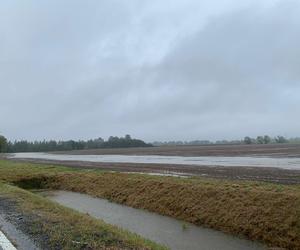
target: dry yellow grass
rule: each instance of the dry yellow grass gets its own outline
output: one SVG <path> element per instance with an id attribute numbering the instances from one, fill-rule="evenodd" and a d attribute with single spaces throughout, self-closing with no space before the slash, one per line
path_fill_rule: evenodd
<path id="1" fill-rule="evenodd" d="M 296 185 L 291 186 L 252 182 L 225 181 L 194 178 L 190 179 L 185 179 L 169 177 L 158 177 L 135 174 L 107 173 L 96 171 L 75 171 L 65 168 L 37 165 L 12 164 L 10 170 L 0 162 L 0 178 L 7 181 L 14 182 L 24 187 L 43 187 L 80 192 L 107 199 L 134 207 L 146 209 L 151 211 L 181 219 L 196 224 L 210 227 L 237 235 L 243 235 L 250 239 L 263 242 L 271 246 L 289 249 L 300 249 L 300 187 Z"/>
<path id="2" fill-rule="evenodd" d="M 135 250 L 166 250 L 167 248 L 158 245 L 137 235 L 108 224 L 100 220 L 95 219 L 86 214 L 83 214 L 62 206 L 40 196 L 10 185 L 4 184 L 0 182 L 0 202 L 5 203 L 0 205 L 5 205 L 5 209 L 10 209 L 6 212 L 22 214 L 22 222 L 18 222 L 19 224 L 26 220 L 26 232 L 38 239 L 43 239 L 38 241 L 42 249 L 82 249 L 107 249 L 116 250 L 120 249 Z"/>

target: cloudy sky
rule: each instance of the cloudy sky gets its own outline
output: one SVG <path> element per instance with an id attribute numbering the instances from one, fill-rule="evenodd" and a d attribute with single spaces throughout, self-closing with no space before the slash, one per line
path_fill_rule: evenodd
<path id="1" fill-rule="evenodd" d="M 24 1 L 8 0 L 0 3 L 0 132 L 10 139 L 84 139 L 127 134 L 150 141 L 158 140 L 231 139 L 262 134 L 293 136 L 300 136 L 300 1 L 294 0 L 164 0 L 88 0 Z"/>

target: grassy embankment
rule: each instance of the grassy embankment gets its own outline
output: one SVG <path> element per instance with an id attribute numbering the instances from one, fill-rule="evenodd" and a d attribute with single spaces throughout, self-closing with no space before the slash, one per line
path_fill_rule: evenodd
<path id="1" fill-rule="evenodd" d="M 26 220 L 26 233 L 33 236 L 37 241 L 42 249 L 112 249 L 154 249 L 161 250 L 166 249 L 153 242 L 143 239 L 136 235 L 120 229 L 114 226 L 107 224 L 103 221 L 94 219 L 88 215 L 77 212 L 71 209 L 66 208 L 39 196 L 27 191 L 10 185 L 4 184 L 0 182 L 0 209 L 2 204 L 1 203 L 5 204 L 5 209 L 10 213 L 16 213 L 23 219 L 17 223 L 20 224 L 24 223 L 23 220 Z"/>
<path id="2" fill-rule="evenodd" d="M 69 170 L 62 168 L 48 168 L 42 170 L 38 167 L 21 164 L 15 164 L 5 161 L 0 161 L 0 211 L 12 214 L 16 213 L 22 220 L 16 222 L 19 224 L 26 223 L 26 233 L 32 236 L 36 239 L 42 249 L 137 249 L 150 249 L 161 250 L 168 249 L 148 240 L 146 240 L 134 234 L 93 218 L 87 214 L 83 214 L 50 201 L 40 196 L 7 183 L 7 181 L 11 181 L 15 182 L 24 177 L 29 178 L 43 174 L 49 173 L 50 175 L 64 172 Z"/>
<path id="3" fill-rule="evenodd" d="M 38 165 L 0 161 L 0 180 L 16 184 L 24 188 L 49 188 L 67 190 L 85 193 L 95 196 L 104 198 L 134 207 L 141 208 L 180 219 L 199 225 L 203 225 L 237 235 L 245 236 L 250 239 L 263 242 L 270 246 L 274 246 L 289 249 L 300 249 L 300 185 L 291 186 L 252 182 L 244 182 L 203 179 L 199 178 L 185 179 L 169 177 L 162 177 L 133 174 L 107 173 L 94 170 L 90 171 L 84 170 L 74 170 L 66 168 L 46 165 Z"/>

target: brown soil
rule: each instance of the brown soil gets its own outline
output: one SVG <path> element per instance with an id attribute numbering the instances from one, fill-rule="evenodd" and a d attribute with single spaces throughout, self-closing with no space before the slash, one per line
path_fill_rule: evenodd
<path id="1" fill-rule="evenodd" d="M 36 159 L 20 159 L 17 161 L 21 161 L 35 163 L 52 164 L 77 168 L 84 168 L 106 170 L 110 171 L 127 172 L 147 173 L 168 174 L 177 174 L 181 176 L 198 176 L 222 179 L 243 180 L 263 181 L 284 184 L 300 184 L 300 170 L 290 170 L 277 168 L 267 167 L 232 167 L 210 166 L 173 165 L 167 164 L 147 164 L 125 163 L 97 163 L 91 162 L 69 161 L 59 161 Z"/>
<path id="2" fill-rule="evenodd" d="M 284 157 L 300 157 L 300 144 L 268 144 L 266 145 L 217 145 L 195 146 L 165 146 L 159 147 L 137 148 L 130 148 L 108 149 L 94 149 L 84 150 L 66 151 L 54 152 L 60 154 L 82 154 L 86 155 L 109 154 L 114 154 L 137 155 L 156 155 L 179 156 L 261 156 Z"/>

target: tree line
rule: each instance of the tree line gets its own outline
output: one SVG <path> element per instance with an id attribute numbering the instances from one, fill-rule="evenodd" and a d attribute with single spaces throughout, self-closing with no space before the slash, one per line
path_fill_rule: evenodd
<path id="1" fill-rule="evenodd" d="M 12 142 L 7 140 L 5 137 L 0 135 L 0 153 L 3 152 L 15 153 L 16 152 L 36 152 L 59 151 L 77 150 L 86 149 L 113 148 L 143 147 L 160 146 L 168 146 L 191 145 L 219 145 L 221 144 L 225 145 L 236 144 L 263 144 L 286 143 L 300 143 L 300 138 L 288 138 L 281 136 L 271 137 L 267 135 L 262 136 L 258 136 L 254 138 L 247 136 L 240 140 L 226 140 L 214 141 L 204 140 L 182 141 L 163 141 L 165 142 L 156 141 L 150 144 L 138 139 L 133 139 L 129 134 L 124 137 L 110 136 L 106 141 L 100 137 L 96 139 L 73 141 L 75 140 L 60 141 L 50 140 L 36 141 L 32 142 L 25 140 L 21 140 Z"/>
<path id="2" fill-rule="evenodd" d="M 152 143 L 155 146 L 171 146 L 190 145 L 195 145 L 193 146 L 200 145 L 228 145 L 249 144 L 262 144 L 289 143 L 300 143 L 300 138 L 289 138 L 289 139 L 283 136 L 269 137 L 271 136 L 265 135 L 263 136 L 258 136 L 254 138 L 247 136 L 242 139 L 238 140 L 219 140 L 215 141 L 205 140 L 180 141 L 156 141 Z"/>
<path id="3" fill-rule="evenodd" d="M 17 152 L 36 152 L 59 151 L 77 150 L 88 149 L 111 148 L 117 148 L 140 147 L 149 147 L 153 146 L 139 139 L 133 139 L 129 134 L 124 137 L 110 136 L 106 141 L 101 138 L 86 140 L 82 140 L 74 141 L 76 140 L 58 141 L 53 140 L 45 141 L 47 140 L 40 141 L 36 141 L 32 142 L 25 140 L 16 141 L 12 142 L 7 140 L 4 136 L 0 136 L 0 152 L 16 153 Z"/>
<path id="4" fill-rule="evenodd" d="M 265 136 L 257 136 L 256 138 L 252 138 L 248 136 L 245 137 L 243 141 L 246 144 L 259 144 L 282 143 L 287 143 L 292 142 L 293 139 L 288 139 L 283 136 L 271 137 L 267 135 L 263 135 Z M 296 138 L 294 138 L 295 142 L 297 142 Z M 300 140 L 299 141 L 300 143 Z"/>

